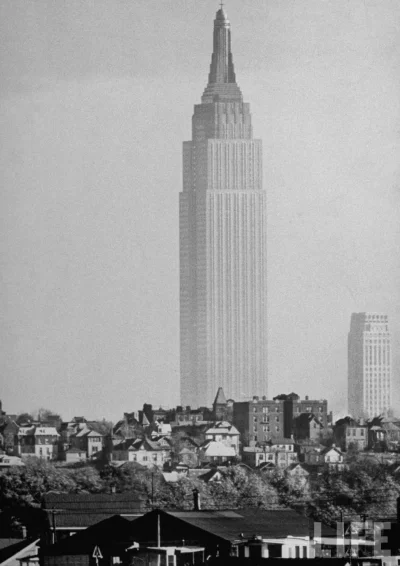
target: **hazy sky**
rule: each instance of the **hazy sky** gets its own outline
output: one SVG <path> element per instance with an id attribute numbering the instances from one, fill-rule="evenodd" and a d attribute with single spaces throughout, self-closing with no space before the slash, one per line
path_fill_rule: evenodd
<path id="1" fill-rule="evenodd" d="M 138 409 L 144 401 L 173 406 L 179 402 L 179 329 L 178 194 L 181 189 L 181 143 L 190 138 L 192 111 L 206 85 L 212 49 L 212 27 L 218 2 L 203 0 L 4 0 L 0 1 L 0 178 L 0 330 L 1 398 L 8 413 L 50 407 L 68 418 L 75 415 L 116 419 L 124 412 Z M 268 195 L 269 396 L 285 391 L 327 398 L 336 414 L 344 414 L 347 396 L 347 336 L 351 313 L 365 310 L 389 313 L 396 355 L 394 381 L 399 382 L 400 355 L 400 1 L 393 0 L 227 0 L 226 7 L 231 23 L 236 76 L 246 101 L 251 103 L 255 137 L 263 139 L 265 187 Z"/>

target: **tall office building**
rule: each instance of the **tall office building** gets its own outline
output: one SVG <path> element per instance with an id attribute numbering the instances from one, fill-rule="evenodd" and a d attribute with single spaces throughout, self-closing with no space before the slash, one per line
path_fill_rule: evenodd
<path id="1" fill-rule="evenodd" d="M 231 31 L 226 12 L 221 7 L 214 22 L 213 50 L 208 83 L 201 100 L 201 104 L 195 105 L 192 121 L 192 140 L 183 143 L 183 190 L 180 194 L 180 312 L 181 350 L 181 402 L 186 405 L 211 405 L 218 387 L 222 387 L 227 397 L 237 401 L 250 398 L 254 394 L 262 395 L 267 393 L 266 296 L 265 262 L 266 258 L 266 195 L 262 187 L 262 143 L 253 137 L 249 104 L 245 103 L 236 81 L 231 50 Z"/>
<path id="2" fill-rule="evenodd" d="M 388 316 L 383 314 L 367 313 L 354 313 L 351 317 L 350 331 L 348 337 L 348 406 L 349 412 L 354 418 L 386 415 L 391 407 L 391 391 L 392 387 L 391 380 L 391 336 L 389 331 Z"/>

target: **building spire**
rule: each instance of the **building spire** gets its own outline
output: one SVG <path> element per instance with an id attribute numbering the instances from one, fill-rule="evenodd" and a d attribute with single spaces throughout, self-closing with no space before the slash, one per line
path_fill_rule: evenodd
<path id="1" fill-rule="evenodd" d="M 213 45 L 213 50 L 208 81 L 208 85 L 203 95 L 202 102 L 212 102 L 216 101 L 215 96 L 222 100 L 229 101 L 242 101 L 242 96 L 240 90 L 236 83 L 236 78 L 234 70 L 233 59 L 231 49 L 231 35 L 230 22 L 221 0 L 220 8 L 217 12 L 214 22 Z"/>

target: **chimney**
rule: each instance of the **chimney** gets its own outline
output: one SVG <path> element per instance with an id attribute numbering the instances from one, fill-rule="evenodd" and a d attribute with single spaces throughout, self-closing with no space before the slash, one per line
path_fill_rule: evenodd
<path id="1" fill-rule="evenodd" d="M 253 402 L 258 402 L 259 401 L 259 397 L 257 396 L 253 396 Z"/>
<path id="2" fill-rule="evenodd" d="M 22 531 L 22 538 L 25 539 L 27 538 L 27 530 L 26 526 L 23 525 L 21 529 Z"/>
<path id="3" fill-rule="evenodd" d="M 307 401 L 309 400 L 309 396 L 307 394 L 305 397 L 306 402 Z"/>
<path id="4" fill-rule="evenodd" d="M 193 489 L 193 494 L 194 510 L 196 511 L 201 511 L 200 494 L 197 488 Z"/>

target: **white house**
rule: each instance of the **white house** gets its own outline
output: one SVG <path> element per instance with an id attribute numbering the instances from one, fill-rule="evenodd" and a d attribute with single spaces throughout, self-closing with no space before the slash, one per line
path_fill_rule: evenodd
<path id="1" fill-rule="evenodd" d="M 205 436 L 206 441 L 208 440 L 221 443 L 226 445 L 226 446 L 234 448 L 236 456 L 239 452 L 239 440 L 240 434 L 238 430 L 232 425 L 226 421 L 221 421 L 216 423 L 210 428 L 206 431 Z"/>
<path id="2" fill-rule="evenodd" d="M 207 462 L 221 464 L 231 461 L 235 458 L 237 454 L 236 450 L 234 446 L 229 446 L 222 442 L 218 441 L 206 440 L 204 444 L 200 447 L 199 452 L 199 458 L 201 462 Z"/>

